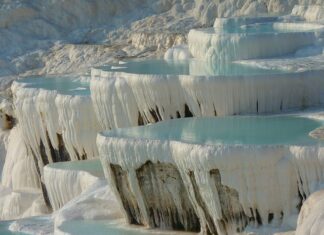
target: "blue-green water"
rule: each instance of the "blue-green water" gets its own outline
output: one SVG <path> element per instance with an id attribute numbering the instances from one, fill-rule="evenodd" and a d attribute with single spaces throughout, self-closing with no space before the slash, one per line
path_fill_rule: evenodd
<path id="1" fill-rule="evenodd" d="M 254 23 L 250 24 L 242 25 L 238 23 L 235 25 L 229 25 L 228 27 L 224 27 L 220 29 L 214 28 L 208 28 L 198 30 L 200 31 L 212 34 L 220 34 L 218 33 L 225 34 L 268 34 L 289 33 L 309 32 L 316 31 L 316 27 L 314 28 L 303 28 L 303 23 L 294 23 L 293 27 L 289 27 L 293 24 L 286 23 L 282 23 L 280 27 L 276 27 L 276 23 L 280 23 L 278 22 L 268 22 L 264 23 L 260 22 L 262 23 Z M 300 25 L 300 27 L 297 26 Z"/>
<path id="2" fill-rule="evenodd" d="M 82 82 L 79 80 L 74 78 L 70 78 L 65 76 L 60 77 L 58 76 L 31 76 L 33 77 L 29 77 L 19 80 L 18 82 L 26 83 L 27 87 L 36 88 L 41 88 L 47 90 L 54 90 L 59 91 L 57 92 L 61 94 L 76 95 L 90 95 L 90 91 L 89 84 L 88 82 Z"/>
<path id="3" fill-rule="evenodd" d="M 13 232 L 9 231 L 9 227 L 11 223 L 11 221 L 0 221 L 0 235 L 26 235 L 25 233 L 15 232 Z"/>
<path id="4" fill-rule="evenodd" d="M 160 59 L 146 59 L 144 60 L 129 60 L 126 64 L 118 65 L 112 65 L 99 67 L 100 69 L 111 72 L 123 72 L 133 74 L 139 74 L 150 75 L 154 74 L 161 75 L 181 75 L 204 76 L 239 76 L 273 74 L 283 73 L 282 71 L 276 70 L 265 69 L 234 63 L 229 62 L 221 64 L 211 64 L 206 61 L 194 59 L 187 60 L 171 61 Z"/>
<path id="5" fill-rule="evenodd" d="M 319 143 L 320 142 L 309 136 L 309 132 L 317 128 L 323 124 L 319 121 L 301 117 L 287 116 L 238 116 L 234 117 L 197 118 L 191 118 L 179 119 L 161 122 L 151 125 L 139 127 L 120 129 L 104 132 L 104 135 L 112 137 L 138 138 L 151 139 L 176 140 L 190 143 L 205 144 L 232 144 L 255 145 L 310 145 Z"/>
<path id="6" fill-rule="evenodd" d="M 122 65 L 112 65 L 100 67 L 102 70 L 113 72 L 123 72 L 133 74 L 147 74 L 151 75 L 153 74 L 162 75 L 182 75 L 205 76 L 216 76 L 220 75 L 225 76 L 232 76 L 257 75 L 268 74 L 283 73 L 277 70 L 267 70 L 233 63 L 229 63 L 220 65 L 213 65 L 209 64 L 205 61 L 196 60 L 172 61 L 168 61 L 161 59 L 148 59 L 144 60 L 131 60 Z M 41 88 L 47 90 L 56 90 L 59 94 L 68 95 L 75 95 L 86 96 L 90 95 L 90 89 L 89 82 L 83 82 L 77 79 L 70 78 L 66 76 L 33 76 L 18 80 L 18 82 L 25 83 L 26 87 L 35 88 Z"/>
<path id="7" fill-rule="evenodd" d="M 161 235 L 171 235 L 190 234 L 192 233 L 172 232 L 163 232 L 155 230 L 148 230 L 142 227 L 134 227 L 136 226 L 128 227 L 114 224 L 108 221 L 100 220 L 76 220 L 72 221 L 69 221 L 60 226 L 60 230 L 74 235 L 152 235 L 156 234 Z"/>
<path id="8" fill-rule="evenodd" d="M 99 177 L 104 176 L 103 168 L 99 159 L 95 159 L 93 160 L 73 161 L 64 162 L 60 162 L 48 164 L 48 168 L 49 167 L 57 169 L 63 169 L 70 170 L 85 171 L 91 173 L 91 174 Z"/>

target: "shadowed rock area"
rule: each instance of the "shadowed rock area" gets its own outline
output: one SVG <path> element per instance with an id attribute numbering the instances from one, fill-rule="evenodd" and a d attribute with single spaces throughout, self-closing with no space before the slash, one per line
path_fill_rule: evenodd
<path id="1" fill-rule="evenodd" d="M 149 225 L 152 227 L 199 232 L 200 228 L 200 223 L 191 203 L 179 172 L 175 166 L 169 163 L 159 163 L 153 164 L 152 162 L 148 161 L 138 169 L 136 171 L 140 189 L 144 199 L 147 212 L 149 216 Z"/>

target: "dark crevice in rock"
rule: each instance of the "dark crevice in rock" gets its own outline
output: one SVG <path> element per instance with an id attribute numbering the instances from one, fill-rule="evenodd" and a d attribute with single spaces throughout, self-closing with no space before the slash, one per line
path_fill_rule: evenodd
<path id="1" fill-rule="evenodd" d="M 229 227 L 235 226 L 237 232 L 242 232 L 248 224 L 249 219 L 245 214 L 242 205 L 240 204 L 238 192 L 234 189 L 222 184 L 221 177 L 220 173 L 218 169 L 214 169 L 210 171 L 210 176 L 217 190 L 220 202 L 222 214 L 222 218 L 220 221 L 223 226 L 226 233 L 228 232 L 226 227 L 231 226 Z"/>
<path id="2" fill-rule="evenodd" d="M 38 158 L 37 158 L 35 153 L 32 151 L 31 150 L 33 158 L 37 173 L 39 181 L 41 185 L 41 187 L 43 198 L 47 207 L 49 211 L 52 211 L 52 207 L 48 196 L 47 190 L 45 184 L 40 180 L 42 179 L 41 175 L 41 171 L 39 165 Z"/>
<path id="3" fill-rule="evenodd" d="M 159 120 L 159 118 L 155 110 L 152 109 L 150 110 L 149 111 L 154 120 L 154 122 L 158 122 Z"/>
<path id="4" fill-rule="evenodd" d="M 154 120 L 154 122 L 158 122 L 162 120 L 162 118 L 159 110 L 157 106 L 156 106 L 154 111 L 154 109 L 150 109 L 149 111 Z"/>
<path id="5" fill-rule="evenodd" d="M 281 100 L 280 107 L 280 111 L 283 111 L 283 100 Z"/>
<path id="6" fill-rule="evenodd" d="M 110 163 L 110 167 L 113 174 L 113 179 L 114 181 L 122 203 L 127 215 L 127 219 L 130 224 L 140 225 L 144 225 L 144 223 L 143 218 L 138 205 L 136 198 L 132 192 L 130 188 L 130 187 L 128 179 L 127 171 L 124 171 L 119 165 L 111 164 Z"/>
<path id="7" fill-rule="evenodd" d="M 50 150 L 52 158 L 52 161 L 55 162 L 70 161 L 70 158 L 69 154 L 66 149 L 61 135 L 59 134 L 57 134 L 58 146 L 58 150 L 53 147 L 51 142 L 47 131 L 46 130 L 47 141 L 49 145 Z"/>
<path id="8" fill-rule="evenodd" d="M 42 140 L 40 140 L 40 145 L 39 147 L 41 159 L 43 163 L 44 166 L 48 164 L 49 162 L 48 157 L 46 153 L 46 150 L 44 144 Z"/>
<path id="9" fill-rule="evenodd" d="M 16 122 L 13 116 L 11 116 L 7 114 L 5 114 L 5 119 L 6 123 L 4 127 L 6 129 L 12 129 L 14 126 Z"/>
<path id="10" fill-rule="evenodd" d="M 197 100 L 198 105 L 200 110 L 201 110 L 201 103 Z"/>
<path id="11" fill-rule="evenodd" d="M 304 201 L 306 200 L 307 196 L 305 192 L 301 191 L 302 187 L 303 189 L 303 184 L 304 184 L 302 179 L 299 173 L 298 176 L 299 180 L 297 182 L 297 187 L 299 202 L 296 207 L 297 207 L 297 208 L 299 212 L 302 206 Z"/>
<path id="12" fill-rule="evenodd" d="M 162 116 L 161 116 L 159 108 L 157 106 L 155 107 L 156 113 L 160 121 L 162 120 Z"/>
<path id="13" fill-rule="evenodd" d="M 268 223 L 270 224 L 272 221 L 274 217 L 274 214 L 273 213 L 269 213 L 268 216 Z"/>
<path id="14" fill-rule="evenodd" d="M 256 106 L 256 111 L 258 114 L 259 110 L 259 103 L 257 99 Z"/>
<path id="15" fill-rule="evenodd" d="M 151 123 L 150 119 L 148 118 L 145 112 L 144 112 L 140 115 L 142 115 L 144 125 L 147 123 Z"/>
<path id="16" fill-rule="evenodd" d="M 136 170 L 136 174 L 141 192 L 149 215 L 149 219 L 148 224 L 152 227 L 186 231 L 199 232 L 200 230 L 200 225 L 199 220 L 190 201 L 188 194 L 186 190 L 180 174 L 177 168 L 173 164 L 167 163 L 152 163 L 151 161 L 147 161 L 146 163 Z M 177 204 L 181 201 L 181 205 Z"/>
<path id="17" fill-rule="evenodd" d="M 304 198 L 303 193 L 301 193 L 299 187 L 298 189 L 297 192 L 298 190 L 298 195 L 299 201 L 296 207 L 298 210 L 299 211 L 300 211 L 302 206 L 305 199 L 304 200 L 305 196 Z"/>
<path id="18" fill-rule="evenodd" d="M 207 225 L 207 234 L 218 234 L 217 231 L 216 227 L 213 221 L 212 217 L 208 211 L 208 208 L 204 200 L 203 200 L 198 187 L 194 174 L 194 172 L 190 171 L 189 174 L 190 179 L 194 192 L 195 198 L 198 204 L 203 211 L 204 213 Z"/>
<path id="19" fill-rule="evenodd" d="M 176 113 L 176 117 L 179 118 L 181 118 L 180 112 L 178 110 Z"/>
<path id="20" fill-rule="evenodd" d="M 217 113 L 216 109 L 214 104 L 213 103 L 214 112 L 214 116 L 218 116 Z"/>
<path id="21" fill-rule="evenodd" d="M 58 153 L 59 151 L 58 155 L 60 156 L 60 161 L 70 161 L 71 159 L 69 154 L 66 148 L 65 147 L 65 146 L 62 135 L 57 133 L 58 145 Z"/>
<path id="22" fill-rule="evenodd" d="M 261 217 L 257 209 L 255 209 L 256 219 L 256 220 L 258 224 L 258 225 L 262 225 L 263 224 L 262 221 Z"/>
<path id="23" fill-rule="evenodd" d="M 59 162 L 66 161 L 70 161 L 71 159 L 67 150 L 66 150 L 64 142 L 61 134 L 57 134 L 58 145 L 58 149 L 55 149 L 52 144 L 48 133 L 46 130 L 46 140 L 49 147 L 51 158 L 53 162 Z M 41 140 L 40 142 L 40 154 L 44 165 L 47 165 L 49 162 L 49 156 L 47 156 L 46 150 L 43 142 Z"/>
<path id="24" fill-rule="evenodd" d="M 280 220 L 283 220 L 284 214 L 282 210 L 280 213 Z"/>
<path id="25" fill-rule="evenodd" d="M 53 163 L 54 162 L 58 162 L 59 161 L 58 157 L 60 156 L 57 156 L 57 150 L 53 149 L 55 148 L 53 147 L 49 137 L 48 131 L 46 131 L 46 135 L 47 141 L 49 145 L 51 155 Z"/>
<path id="26" fill-rule="evenodd" d="M 249 222 L 254 222 L 255 221 L 255 217 L 254 212 L 252 208 L 248 208 L 250 209 L 251 217 L 249 218 Z"/>
<path id="27" fill-rule="evenodd" d="M 78 160 L 86 160 L 87 159 L 87 155 L 84 150 L 83 148 L 83 153 L 81 156 L 78 152 L 77 149 L 73 147 L 73 149 L 76 155 Z"/>
<path id="28" fill-rule="evenodd" d="M 144 121 L 142 116 L 140 112 L 138 112 L 138 126 L 140 126 L 144 125 Z"/>
<path id="29" fill-rule="evenodd" d="M 193 115 L 189 108 L 187 104 L 185 104 L 185 117 L 193 117 Z"/>
<path id="30" fill-rule="evenodd" d="M 80 156 L 81 160 L 86 160 L 87 158 L 87 153 L 86 155 L 84 148 L 83 150 L 83 154 Z"/>
<path id="31" fill-rule="evenodd" d="M 52 206 L 50 202 L 47 190 L 45 185 L 42 181 L 41 184 L 41 188 L 44 200 L 47 207 L 51 212 L 52 210 Z"/>

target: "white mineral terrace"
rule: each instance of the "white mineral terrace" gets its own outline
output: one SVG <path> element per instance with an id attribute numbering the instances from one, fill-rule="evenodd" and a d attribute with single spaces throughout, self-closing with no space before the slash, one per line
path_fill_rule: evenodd
<path id="1" fill-rule="evenodd" d="M 324 102 L 324 87 L 323 70 L 295 72 L 286 72 L 281 70 L 265 69 L 231 63 L 224 67 L 210 66 L 202 61 L 192 60 L 185 62 L 167 62 L 156 60 L 158 61 L 148 61 L 130 62 L 124 65 L 124 68 L 116 69 L 109 67 L 92 69 L 92 77 L 90 85 L 92 99 L 99 123 L 103 129 L 132 126 L 144 123 L 144 124 L 172 118 L 190 116 L 218 116 L 257 113 L 277 113 L 293 109 L 302 109 L 307 107 L 322 106 Z M 155 68 L 155 74 L 150 70 Z"/>
<path id="2" fill-rule="evenodd" d="M 130 223 L 146 225 L 152 227 L 180 229 L 180 230 L 210 232 L 214 234 L 232 234 L 237 231 L 243 231 L 246 226 L 272 225 L 290 228 L 295 228 L 299 208 L 303 200 L 323 185 L 323 143 L 309 136 L 309 132 L 324 124 L 320 121 L 293 116 L 273 117 L 263 117 L 194 118 L 173 120 L 143 127 L 120 129 L 102 133 L 97 139 L 100 157 L 107 173 L 107 178 L 117 194 Z"/>
<path id="3" fill-rule="evenodd" d="M 265 58 L 283 56 L 294 53 L 302 47 L 313 45 L 322 37 L 324 29 L 323 25 L 317 24 L 292 22 L 283 22 L 275 18 L 268 17 L 262 18 L 256 18 L 216 19 L 214 28 L 202 29 L 194 29 L 189 32 L 188 39 L 188 43 L 189 49 L 193 57 L 206 60 L 212 63 L 221 64 L 230 61 L 248 59 Z"/>
<path id="4" fill-rule="evenodd" d="M 298 235 L 315 235 L 321 228 L 318 216 L 323 203 L 318 199 L 323 193 L 312 195 L 301 211 L 302 204 L 312 193 L 324 187 L 324 115 L 308 115 L 305 110 L 322 110 L 324 106 L 324 26 L 317 20 L 322 18 L 323 5 L 308 7 L 299 5 L 294 8 L 292 16 L 217 18 L 212 28 L 197 28 L 190 30 L 187 39 L 183 33 L 178 37 L 189 45 L 177 45 L 167 50 L 163 58 L 126 59 L 91 69 L 91 76 L 84 77 L 69 75 L 28 77 L 15 81 L 11 86 L 13 98 L 13 110 L 2 109 L 8 102 L 1 102 L 1 115 L 4 128 L 11 129 L 6 144 L 6 159 L 2 172 L 0 199 L 0 219 L 5 220 L 40 215 L 53 211 L 53 215 L 17 221 L 10 226 L 12 231 L 40 231 L 39 234 L 127 234 L 132 235 L 162 233 L 157 229 L 206 234 L 230 235 L 270 228 L 285 231 L 299 229 Z M 162 38 L 165 42 L 176 36 L 152 35 L 147 41 L 148 45 Z M 134 34 L 132 44 L 138 47 L 145 38 L 145 34 Z M 117 51 L 116 57 L 123 56 L 125 51 Z M 255 115 L 259 116 L 229 117 L 233 115 Z M 44 231 L 36 227 L 47 227 Z M 206 13 L 211 13 L 212 5 Z"/>
<path id="5" fill-rule="evenodd" d="M 12 90 L 14 97 L 14 102 L 17 118 L 21 124 L 24 139 L 29 151 L 42 161 L 44 165 L 50 162 L 65 160 L 78 160 L 87 158 L 90 159 L 96 156 L 97 153 L 94 140 L 96 134 L 99 129 L 94 113 L 89 90 L 88 82 L 84 82 L 67 77 L 36 77 L 34 78 L 28 78 L 18 82 L 14 82 L 12 86 Z M 41 144 L 45 153 L 41 152 L 40 148 Z M 51 156 L 46 158 L 43 156 Z"/>

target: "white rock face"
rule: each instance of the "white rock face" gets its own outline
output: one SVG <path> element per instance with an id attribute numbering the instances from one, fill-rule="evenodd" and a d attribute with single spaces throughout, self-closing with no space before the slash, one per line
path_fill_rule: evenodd
<path id="1" fill-rule="evenodd" d="M 59 94 L 55 91 L 44 90 L 24 87 L 22 83 L 14 83 L 12 87 L 17 118 L 21 124 L 24 141 L 30 154 L 34 154 L 38 160 L 40 169 L 49 162 L 61 161 L 65 159 L 55 159 L 60 157 L 67 158 L 64 160 L 78 160 L 87 158 L 89 159 L 97 157 L 97 150 L 95 144 L 95 137 L 98 130 L 98 125 L 94 113 L 90 97 L 84 96 L 72 96 Z"/>
<path id="2" fill-rule="evenodd" d="M 1 195 L 0 200 L 1 215 L 0 216 L 1 220 L 10 220 L 29 217 L 33 216 L 37 216 L 49 213 L 49 211 L 45 204 L 41 190 L 34 189 L 29 191 L 25 190 L 20 192 L 21 191 L 12 191 L 5 195 Z"/>
<path id="3" fill-rule="evenodd" d="M 152 47 L 157 49 L 158 50 L 166 50 L 171 47 L 177 45 L 186 43 L 186 35 L 182 34 L 163 32 L 158 33 L 150 32 L 140 32 L 132 34 L 131 38 L 132 42 L 132 45 L 139 49 L 152 48 Z"/>
<path id="4" fill-rule="evenodd" d="M 54 225 L 54 229 L 55 233 L 60 231 L 60 227 L 63 223 L 67 223 L 72 220 L 109 220 L 113 221 L 114 220 L 123 218 L 123 215 L 117 201 L 116 197 L 112 191 L 106 180 L 101 180 L 95 184 L 90 187 L 79 196 L 70 201 L 59 210 L 53 214 Z"/>
<path id="5" fill-rule="evenodd" d="M 89 221 L 95 220 L 106 221 L 114 221 L 112 222 L 123 220 L 121 211 L 118 206 L 115 196 L 108 185 L 106 180 L 100 180 L 72 200 L 66 203 L 63 207 L 56 211 L 51 215 L 47 215 L 38 217 L 34 217 L 18 220 L 12 223 L 9 228 L 10 231 L 26 233 L 27 234 L 68 234 L 60 227 L 65 223 L 69 223 L 74 220 Z"/>
<path id="6" fill-rule="evenodd" d="M 164 59 L 167 60 L 187 60 L 191 58 L 192 58 L 192 56 L 187 46 L 183 45 L 178 45 L 180 46 L 175 46 L 167 50 L 165 54 L 164 55 Z"/>
<path id="7" fill-rule="evenodd" d="M 296 231 L 296 235 L 306 235 L 319 234 L 319 235 L 323 234 L 323 201 L 323 197 L 324 191 L 322 190 L 321 190 L 314 193 L 306 200 L 301 209 L 298 219 L 297 227 Z M 320 134 L 320 129 L 319 132 Z"/>
<path id="8" fill-rule="evenodd" d="M 310 6 L 304 5 L 295 5 L 292 11 L 292 15 L 302 16 L 304 18 L 308 21 L 320 21 L 324 20 L 324 6 L 322 5 L 308 5 Z"/>
<path id="9" fill-rule="evenodd" d="M 249 113 L 268 113 L 311 106 L 317 106 L 324 103 L 322 71 L 285 74 L 252 76 L 242 77 L 237 76 L 217 77 L 209 76 L 159 75 L 130 74 L 119 72 L 108 72 L 98 69 L 92 69 L 91 94 L 95 112 L 102 129 L 106 130 L 121 127 L 136 126 L 140 124 L 152 123 L 177 117 L 194 116 L 219 116 Z"/>
<path id="10" fill-rule="evenodd" d="M 207 60 L 214 64 L 219 64 L 227 61 L 231 61 L 247 59 L 265 58 L 282 56 L 292 54 L 302 47 L 313 45 L 316 41 L 316 36 L 314 32 L 289 32 L 289 30 L 295 29 L 302 30 L 302 27 L 310 28 L 309 26 L 287 23 L 274 23 L 273 27 L 280 30 L 284 29 L 282 32 L 272 33 L 271 34 L 259 32 L 260 33 L 223 33 L 219 32 L 215 29 L 210 29 L 210 31 L 202 30 L 190 30 L 188 37 L 188 44 L 190 52 L 195 58 Z M 322 27 L 318 25 L 314 25 L 315 30 Z"/>
<path id="11" fill-rule="evenodd" d="M 301 209 L 301 211 L 298 218 L 298 222 L 296 231 L 296 235 L 320 235 L 324 234 L 323 215 L 324 217 L 323 211 L 323 207 L 324 203 L 323 199 L 324 191 L 322 190 L 314 193 L 306 200 Z"/>
<path id="12" fill-rule="evenodd" d="M 3 167 L 0 194 L 0 220 L 7 220 L 39 215 L 49 212 L 46 206 L 43 198 L 43 194 L 40 188 L 40 180 L 33 157 L 27 154 L 27 151 L 21 133 L 20 124 L 11 130 L 8 139 L 7 150 L 5 158 L 5 163 Z"/>
<path id="13" fill-rule="evenodd" d="M 24 141 L 22 138 L 21 128 L 20 124 L 11 130 L 8 139 L 7 154 L 6 152 L 5 163 L 3 168 L 1 184 L 5 187 L 10 188 L 14 190 L 33 189 L 40 189 L 40 183 L 36 167 L 32 156 L 27 154 L 27 152 Z"/>
<path id="14" fill-rule="evenodd" d="M 44 180 L 46 188 L 48 193 L 49 199 L 54 210 L 57 210 L 65 205 L 69 201 L 75 198 L 98 182 L 104 177 L 99 160 L 86 160 L 79 162 L 70 162 L 62 163 L 50 164 L 44 167 Z M 95 162 L 99 164 L 95 164 L 96 168 L 95 169 L 91 169 Z"/>

